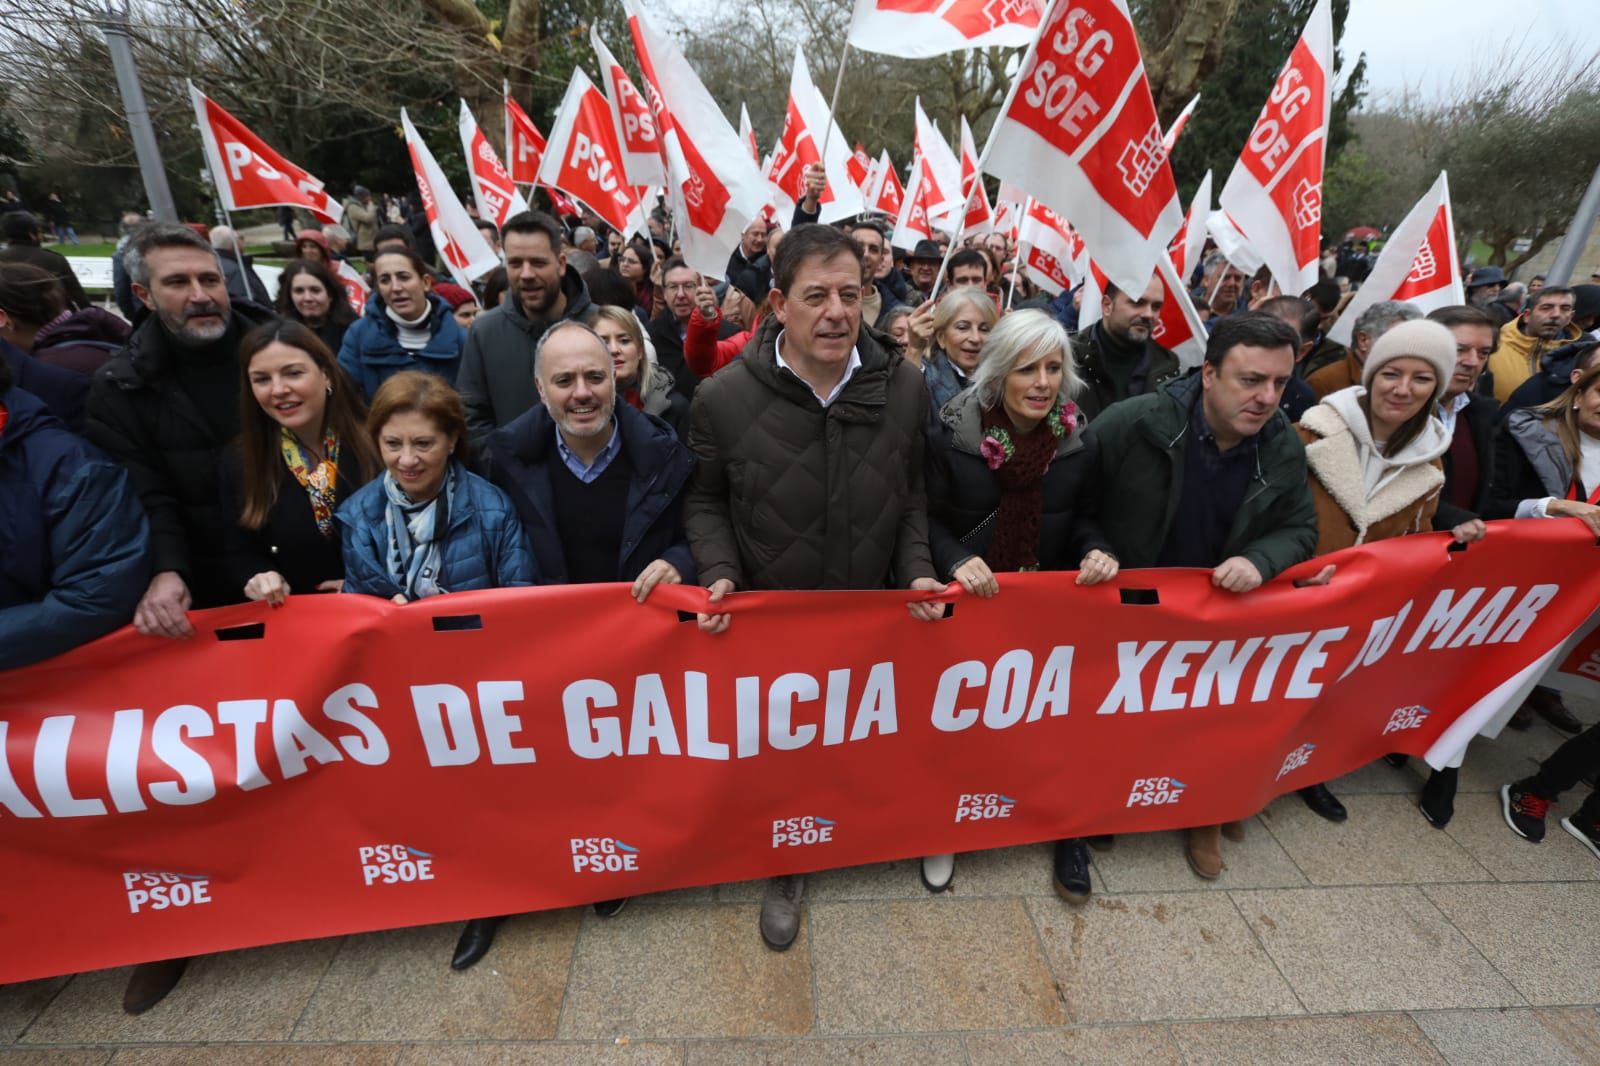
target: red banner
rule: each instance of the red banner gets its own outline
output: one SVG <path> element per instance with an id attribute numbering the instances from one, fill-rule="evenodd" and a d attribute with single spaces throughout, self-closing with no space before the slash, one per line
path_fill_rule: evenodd
<path id="1" fill-rule="evenodd" d="M 1067 574 L 1004 575 L 994 600 L 956 599 L 945 621 L 913 621 L 898 591 L 735 595 L 729 632 L 709 637 L 677 613 L 704 603 L 702 589 L 664 586 L 642 607 L 619 584 L 459 593 L 402 607 L 356 595 L 293 597 L 280 610 L 254 604 L 195 614 L 197 637 L 174 643 L 125 630 L 59 658 L 7 674 L 0 695 L 1 982 L 279 941 L 562 906 L 678 887 L 1101 832 L 1134 832 L 1220 822 L 1253 814 L 1281 792 L 1337 776 L 1391 751 L 1445 758 L 1442 732 L 1473 731 L 1495 711 L 1492 689 L 1517 680 L 1585 621 L 1600 595 L 1594 541 L 1577 522 L 1493 523 L 1487 541 L 1453 553 L 1442 535 L 1406 537 L 1310 563 L 1245 597 L 1215 591 L 1205 571 L 1130 571 L 1108 585 L 1080 589 Z M 1330 560 L 1339 572 L 1326 588 L 1291 584 Z"/>

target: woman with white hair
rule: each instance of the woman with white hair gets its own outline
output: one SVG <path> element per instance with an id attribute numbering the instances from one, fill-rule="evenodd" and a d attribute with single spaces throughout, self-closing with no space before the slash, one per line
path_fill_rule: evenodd
<path id="1" fill-rule="evenodd" d="M 1084 435 L 1084 422 L 1071 398 L 1080 388 L 1066 331 L 1051 315 L 1039 310 L 1012 311 L 989 333 L 971 377 L 971 386 L 950 399 L 940 411 L 937 431 L 929 438 L 926 483 L 932 558 L 941 578 L 958 583 L 967 594 L 988 598 L 1000 593 L 996 572 L 1078 569 L 1077 584 L 1096 584 L 1116 576 L 1119 566 L 1095 520 L 1099 496 L 1095 440 Z M 1054 887 L 1068 902 L 1083 903 L 1090 895 L 1087 851 L 1081 838 L 1056 843 Z M 921 876 L 929 891 L 944 891 L 954 875 L 954 855 L 924 857 Z"/>
<path id="2" fill-rule="evenodd" d="M 976 370 L 985 340 L 995 325 L 998 315 L 993 299 L 983 289 L 959 288 L 946 293 L 934 309 L 925 304 L 911 317 L 906 357 L 922 369 L 930 401 L 929 433 L 936 432 L 939 413 L 948 401 L 967 386 Z"/>

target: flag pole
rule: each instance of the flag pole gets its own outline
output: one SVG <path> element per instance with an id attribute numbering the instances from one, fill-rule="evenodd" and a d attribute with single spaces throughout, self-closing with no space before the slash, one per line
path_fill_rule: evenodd
<path id="1" fill-rule="evenodd" d="M 1017 73 L 998 112 L 976 164 L 976 180 L 981 182 L 985 165 L 990 154 L 1000 122 L 1009 109 L 1020 86 L 1022 78 L 1035 56 L 1043 34 L 1050 24 L 1054 11 L 1061 0 L 1051 0 L 1040 20 L 1039 27 L 1029 45 L 1018 68 Z M 956 249 L 957 237 L 953 237 L 946 251 L 932 288 L 933 294 L 938 292 L 946 274 L 950 259 Z M 969 189 L 960 213 L 963 220 L 970 206 L 972 193 Z M 930 231 L 933 225 L 930 218 Z"/>
<path id="2" fill-rule="evenodd" d="M 826 167 L 826 154 L 832 129 L 837 123 L 835 116 L 847 59 L 850 49 L 848 35 L 841 52 L 835 84 L 829 106 L 829 118 L 819 154 L 823 166 Z"/>

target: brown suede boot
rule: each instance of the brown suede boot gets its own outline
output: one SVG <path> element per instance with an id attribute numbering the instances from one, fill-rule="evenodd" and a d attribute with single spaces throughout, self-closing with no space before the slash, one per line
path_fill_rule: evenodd
<path id="1" fill-rule="evenodd" d="M 1241 821 L 1226 822 L 1220 827 L 1223 838 L 1231 842 L 1242 842 L 1245 838 L 1245 822 Z"/>
<path id="2" fill-rule="evenodd" d="M 1187 858 L 1192 870 L 1201 878 L 1211 880 L 1219 876 L 1224 866 L 1221 855 L 1221 826 L 1193 827 L 1188 831 Z"/>

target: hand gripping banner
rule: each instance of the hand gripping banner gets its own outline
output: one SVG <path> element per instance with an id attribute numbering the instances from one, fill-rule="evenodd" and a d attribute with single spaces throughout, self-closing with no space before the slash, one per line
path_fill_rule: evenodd
<path id="1" fill-rule="evenodd" d="M 1493 523 L 1486 541 L 1452 552 L 1444 535 L 1411 536 L 1313 561 L 1242 597 L 1215 591 L 1206 571 L 1130 571 L 1104 586 L 1076 588 L 1071 574 L 1004 575 L 995 599 L 951 598 L 951 617 L 929 624 L 907 615 L 907 592 L 754 593 L 730 598 L 731 629 L 711 637 L 681 613 L 704 605 L 703 589 L 661 586 L 642 607 L 618 584 L 457 593 L 402 607 L 359 595 L 310 596 L 195 613 L 196 637 L 175 643 L 125 630 L 45 663 L 7 673 L 0 688 L 0 982 L 295 939 L 556 907 L 686 886 L 1097 833 L 1171 829 L 1248 817 L 1283 792 L 1340 775 L 1392 751 L 1447 760 L 1559 653 L 1600 600 L 1599 549 L 1577 521 Z M 1294 586 L 1328 561 L 1339 567 L 1330 586 Z"/>

